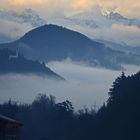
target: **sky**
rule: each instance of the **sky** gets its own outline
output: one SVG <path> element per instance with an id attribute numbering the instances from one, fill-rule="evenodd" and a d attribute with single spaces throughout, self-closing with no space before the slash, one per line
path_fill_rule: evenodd
<path id="1" fill-rule="evenodd" d="M 66 27 L 80 32 L 87 35 L 91 38 L 94 39 L 100 39 L 112 41 L 119 43 L 126 44 L 133 47 L 140 46 L 140 0 L 0 0 L 0 10 L 7 11 L 5 10 L 11 11 L 15 10 L 18 14 L 19 13 L 23 10 L 29 8 L 34 10 L 39 14 L 41 18 L 45 19 L 47 23 L 51 23 L 61 25 Z M 72 16 L 77 14 L 78 13 L 88 13 L 88 11 L 91 15 L 97 11 L 99 9 L 104 13 L 113 11 L 118 13 L 125 17 L 132 19 L 137 19 L 139 23 L 139 27 L 134 24 L 135 25 L 124 25 L 120 23 L 109 23 L 100 18 L 100 15 L 96 15 L 93 17 L 85 19 L 85 21 L 90 19 L 95 20 L 99 20 L 101 25 L 106 23 L 106 25 L 101 28 L 94 29 L 79 25 L 78 26 L 65 20 L 64 21 L 65 17 L 72 17 Z M 19 38 L 25 34 L 25 33 L 34 28 L 29 24 L 31 23 L 17 23 L 15 20 L 11 21 L 11 19 L 1 19 L 1 16 L 0 19 L 0 43 L 8 40 L 10 41 L 15 40 Z M 89 24 L 92 24 L 92 20 L 91 23 Z"/>
<path id="2" fill-rule="evenodd" d="M 114 10 L 114 9 L 123 15 L 130 17 L 134 17 L 139 18 L 140 16 L 140 0 L 112 0 L 114 1 L 110 0 L 0 0 L 0 7 L 3 8 L 9 9 L 13 9 L 17 8 L 18 10 L 22 8 L 27 8 L 31 7 L 41 12 L 46 12 L 50 11 L 52 12 L 61 11 L 63 14 L 63 12 L 66 14 L 71 14 L 74 12 L 80 11 L 83 10 L 89 10 L 97 6 L 99 6 L 106 10 Z"/>

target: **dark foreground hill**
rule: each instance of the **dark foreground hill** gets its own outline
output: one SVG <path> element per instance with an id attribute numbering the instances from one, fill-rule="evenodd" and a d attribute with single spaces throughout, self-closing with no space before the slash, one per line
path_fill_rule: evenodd
<path id="1" fill-rule="evenodd" d="M 82 34 L 62 27 L 55 25 L 46 25 L 35 29 L 27 33 L 22 37 L 18 40 L 11 43 L 4 44 L 0 44 L 0 48 L 7 48 L 14 49 L 19 48 L 20 52 L 24 54 L 25 56 L 34 60 L 39 60 L 47 62 L 50 61 L 60 61 L 67 58 L 71 58 L 74 61 L 79 61 L 89 65 L 103 67 L 111 69 L 122 69 L 121 63 L 122 64 L 134 64 L 139 65 L 140 63 L 140 57 L 136 55 L 131 54 L 127 54 L 123 52 L 113 50 L 107 47 L 102 43 L 94 41 Z"/>
<path id="2" fill-rule="evenodd" d="M 38 61 L 29 60 L 24 57 L 24 56 L 20 54 L 16 54 L 16 51 L 14 51 L 6 49 L 2 49 L 1 51 L 0 49 L 0 74 L 16 73 L 23 74 L 36 74 L 44 76 L 47 76 L 53 78 L 59 79 L 63 79 L 62 77 L 58 75 L 49 68 L 46 65 L 45 67 L 45 63 L 42 63 L 42 64 Z"/>

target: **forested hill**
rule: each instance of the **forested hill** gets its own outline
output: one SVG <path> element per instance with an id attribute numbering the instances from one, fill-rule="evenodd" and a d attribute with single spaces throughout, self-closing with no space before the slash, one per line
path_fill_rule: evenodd
<path id="1" fill-rule="evenodd" d="M 45 63 L 40 63 L 39 61 L 35 61 L 27 59 L 22 55 L 21 54 L 17 54 L 18 52 L 6 49 L 2 49 L 1 51 L 0 49 L 0 74 L 14 73 L 27 74 L 36 74 L 52 77 L 52 78 L 63 79 L 62 77 L 58 75 L 49 68 L 45 66 Z"/>
<path id="2" fill-rule="evenodd" d="M 100 139 L 103 139 L 103 136 L 107 137 L 107 139 L 120 140 L 135 140 L 139 138 L 140 138 L 139 128 L 140 126 L 140 72 L 137 72 L 139 73 L 129 76 L 125 76 L 125 74 L 123 72 L 121 76 L 116 79 L 112 86 L 112 87 L 109 92 L 109 97 L 107 105 L 102 107 L 99 111 L 97 117 L 99 123 L 98 126 L 101 129 L 97 131 L 99 131 L 103 132 L 104 135 L 100 135 Z"/>
<path id="3" fill-rule="evenodd" d="M 102 106 L 98 111 L 94 110 L 89 111 L 88 109 L 83 109 L 75 113 L 71 101 L 65 101 L 60 103 L 56 103 L 55 98 L 56 97 L 50 96 L 49 97 L 44 94 L 39 94 L 31 104 L 19 104 L 10 100 L 0 105 L 0 113 L 7 116 L 14 118 L 22 122 L 24 125 L 21 132 L 21 140 L 65 140 L 125 140 L 139 140 L 140 136 L 139 129 L 140 131 L 140 72 L 131 76 L 126 76 L 123 72 L 121 76 L 116 79 L 111 88 L 109 92 L 109 98 L 107 104 Z"/>
<path id="4" fill-rule="evenodd" d="M 47 62 L 52 61 L 61 61 L 65 59 L 69 58 L 74 61 L 78 62 L 82 62 L 89 65 L 94 66 L 102 67 L 115 70 L 121 70 L 124 68 L 120 65 L 123 64 L 128 64 L 139 65 L 140 63 L 140 56 L 129 53 L 129 54 L 111 49 L 102 43 L 92 40 L 86 36 L 80 33 L 60 26 L 54 25 L 46 25 L 39 27 L 32 30 L 28 32 L 22 37 L 16 41 L 9 43 L 4 44 L 0 44 L 0 48 L 5 48 L 14 49 L 18 47 L 25 57 L 34 59 L 35 60 L 39 60 Z"/>

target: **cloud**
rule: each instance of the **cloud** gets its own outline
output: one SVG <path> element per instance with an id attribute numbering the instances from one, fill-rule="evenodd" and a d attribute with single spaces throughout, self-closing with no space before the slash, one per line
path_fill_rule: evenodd
<path id="1" fill-rule="evenodd" d="M 31 9 L 23 9 L 25 10 L 18 12 L 13 10 L 7 11 L 9 10 L 1 10 L 0 13 L 0 43 L 8 42 L 16 39 L 21 37 L 27 32 L 32 29 L 43 25 L 46 24 L 46 21 L 40 17 L 40 15 Z"/>
<path id="2" fill-rule="evenodd" d="M 11 75 L 0 75 L 0 102 L 4 102 L 10 98 L 17 101 L 24 102 L 28 102 L 28 103 L 32 101 L 38 93 L 45 93 L 48 95 L 52 94 L 52 95 L 56 96 L 58 102 L 61 102 L 65 100 L 70 100 L 73 104 L 76 109 L 80 109 L 86 106 L 90 108 L 94 105 L 100 106 L 107 100 L 108 96 L 108 91 L 116 77 L 118 77 L 121 73 L 121 71 L 113 71 L 100 68 L 95 68 L 76 63 L 69 60 L 64 60 L 66 61 L 58 62 L 50 62 L 48 65 L 54 70 L 61 75 L 67 79 L 67 82 L 59 82 L 53 79 L 50 79 L 33 75 Z M 128 74 L 136 73 L 139 69 L 139 67 L 131 66 L 129 66 L 129 69 Z"/>
<path id="3" fill-rule="evenodd" d="M 100 0 L 101 4 L 101 6 L 107 9 L 109 8 L 116 7 L 116 11 L 120 13 L 125 16 L 133 18 L 139 18 L 140 14 L 138 11 L 140 11 L 137 9 L 140 9 L 140 0 L 122 0 L 124 1 L 118 0 L 113 1 L 109 0 Z"/>
<path id="4" fill-rule="evenodd" d="M 0 19 L 0 35 L 6 38 L 7 42 L 9 40 L 11 40 L 9 41 L 14 40 L 18 38 L 25 34 L 25 32 L 30 30 L 32 27 L 28 24 L 20 24 L 16 22 L 8 20 Z"/>
<path id="5" fill-rule="evenodd" d="M 111 32 L 115 34 L 113 35 L 117 37 L 118 35 L 118 41 L 123 39 L 124 41 L 125 42 L 131 45 L 139 46 L 140 42 L 140 28 L 139 28 L 135 26 L 127 26 L 114 24 L 112 27 L 113 31 Z"/>
<path id="6" fill-rule="evenodd" d="M 52 19 L 48 19 L 51 17 L 52 18 L 58 16 L 58 22 L 55 20 L 54 24 L 59 23 L 59 25 L 64 25 L 62 19 L 59 19 L 67 15 L 72 15 L 75 13 L 83 11 L 83 12 L 88 10 L 89 11 L 99 9 L 96 7 L 99 7 L 105 11 L 107 10 L 111 11 L 115 11 L 127 17 L 138 18 L 140 17 L 140 11 L 139 13 L 140 5 L 140 0 L 114 0 L 116 1 L 108 0 L 1 0 L 0 3 L 0 7 L 2 8 L 15 9 L 18 11 L 22 9 L 29 8 L 35 9 L 38 12 L 46 19 L 48 23 L 51 23 Z M 65 24 L 66 27 L 71 27 L 69 28 L 74 29 L 83 33 L 93 38 L 99 38 L 113 40 L 119 42 L 117 41 L 125 42 L 128 44 L 135 46 L 136 44 L 136 46 L 140 44 L 139 38 L 140 34 L 138 28 L 134 26 L 125 26 L 117 24 L 115 26 L 115 24 L 110 27 L 100 28 L 94 30 L 89 28 L 85 27 L 76 26 L 70 23 L 68 23 L 69 25 Z M 20 35 L 20 32 L 17 33 L 15 32 L 9 35 L 11 36 L 15 35 L 16 34 Z M 95 20 L 101 17 L 100 16 L 96 16 L 94 20 Z M 2 26 L 5 28 L 11 28 L 10 23 L 9 25 L 10 27 Z M 27 25 L 23 25 L 24 29 L 27 28 Z M 101 22 L 103 26 L 104 22 L 101 18 Z M 21 31 L 21 36 L 23 33 L 23 31 Z M 16 30 L 18 31 L 22 30 L 21 28 L 20 30 Z M 108 24 L 111 25 L 111 23 Z"/>
<path id="7" fill-rule="evenodd" d="M 0 3 L 0 7 L 2 8 L 6 7 L 10 9 L 10 8 L 14 8 L 21 9 L 21 7 L 26 7 L 34 9 L 34 8 L 39 10 L 37 11 L 45 11 L 43 12 L 52 11 L 61 11 L 70 13 L 72 12 L 84 10 L 92 10 L 93 8 L 94 7 L 99 6 L 106 10 L 115 10 L 125 16 L 132 17 L 137 17 L 137 19 L 140 15 L 139 8 L 140 10 L 140 0 L 113 0 L 115 1 L 109 0 L 1 0 Z"/>
<path id="8" fill-rule="evenodd" d="M 74 25 L 70 26 L 70 28 L 79 32 L 81 32 L 89 37 L 93 39 L 99 39 L 104 40 L 113 41 L 120 44 L 123 43 L 124 45 L 124 43 L 128 45 L 133 47 L 140 46 L 140 28 L 139 28 L 135 26 L 128 26 L 120 24 L 112 24 L 111 26 L 98 28 L 90 28 L 85 26 L 81 26 L 77 25 L 77 26 Z"/>
<path id="9" fill-rule="evenodd" d="M 104 38 L 108 39 L 109 40 L 114 40 L 116 42 L 125 43 L 131 46 L 139 46 L 140 42 L 140 28 L 139 28 L 135 26 L 128 26 L 117 24 L 113 24 L 111 28 L 109 29 L 107 28 L 99 32 L 103 34 L 104 34 Z"/>
<path id="10" fill-rule="evenodd" d="M 84 10 L 96 5 L 96 2 L 93 0 L 94 1 L 90 0 L 75 0 L 77 1 L 73 1 L 72 5 L 72 9 L 73 8 L 77 10 L 80 10 L 78 9 L 83 10 Z"/>
<path id="11" fill-rule="evenodd" d="M 47 4 L 48 2 L 48 0 L 9 0 L 10 4 L 13 5 L 30 5 L 43 4 L 43 3 Z"/>

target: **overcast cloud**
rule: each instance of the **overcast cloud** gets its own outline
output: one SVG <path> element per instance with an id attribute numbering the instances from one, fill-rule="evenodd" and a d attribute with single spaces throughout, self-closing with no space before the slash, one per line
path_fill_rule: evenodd
<path id="1" fill-rule="evenodd" d="M 70 25 L 70 28 L 75 30 L 81 32 L 94 40 L 95 39 L 100 39 L 104 40 L 113 41 L 120 44 L 126 44 L 132 46 L 130 47 L 140 46 L 140 28 L 139 28 L 135 26 L 129 26 L 118 24 L 112 24 L 112 26 L 111 27 L 107 27 L 91 29 L 91 28 L 84 26 L 85 27 Z"/>
<path id="2" fill-rule="evenodd" d="M 31 7 L 36 9 L 40 11 L 58 11 L 58 9 L 65 12 L 70 13 L 77 11 L 89 10 L 90 9 L 94 7 L 99 6 L 103 8 L 103 9 L 114 10 L 114 9 L 122 14 L 126 16 L 133 17 L 139 17 L 140 15 L 139 8 L 140 10 L 140 0 L 113 0 L 115 1 L 109 0 L 1 0 L 0 3 L 0 7 L 3 8 L 9 8 L 7 9 L 16 8 L 19 10 L 19 9 L 27 7 Z M 61 10 L 62 9 L 64 10 Z"/>
<path id="3" fill-rule="evenodd" d="M 4 19 L 0 19 L 0 36 L 4 37 L 3 38 L 3 41 L 8 41 L 6 42 L 10 41 L 15 40 L 19 38 L 25 34 L 25 33 L 31 29 L 32 29 L 31 25 L 27 24 L 26 23 L 22 24 L 12 21 Z"/>

